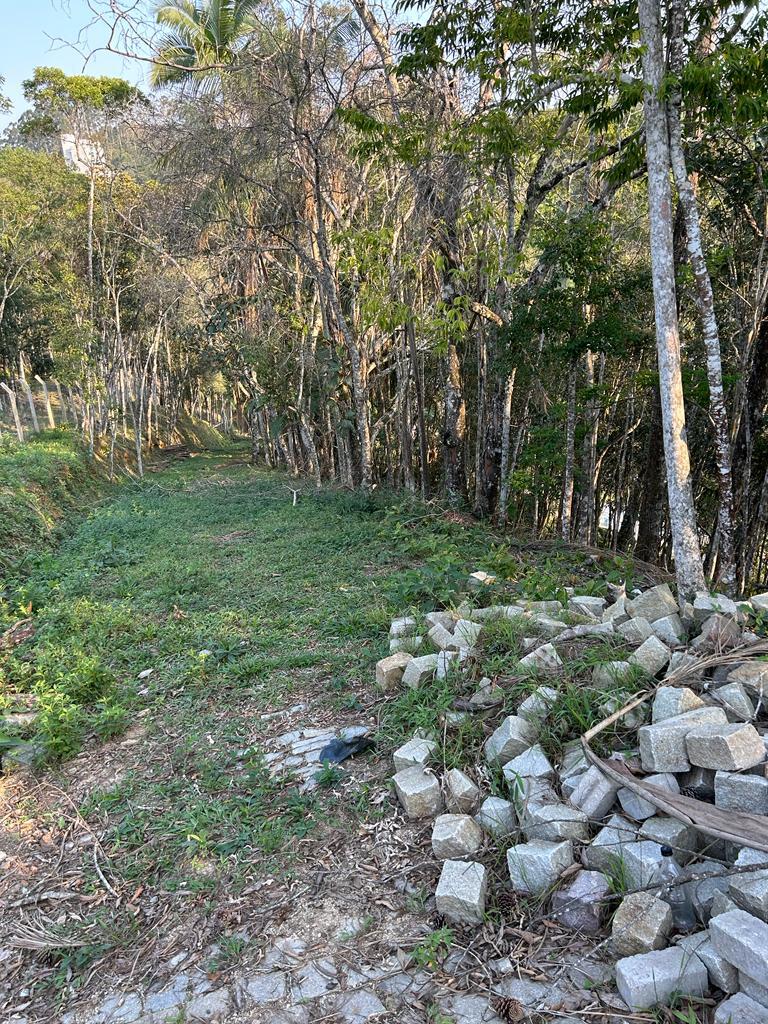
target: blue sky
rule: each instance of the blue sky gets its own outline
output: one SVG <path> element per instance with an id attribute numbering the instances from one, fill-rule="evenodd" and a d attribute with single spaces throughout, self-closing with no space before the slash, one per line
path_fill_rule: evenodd
<path id="1" fill-rule="evenodd" d="M 0 113 L 0 130 L 17 118 L 25 106 L 22 93 L 21 82 L 30 76 L 36 66 L 56 66 L 71 74 L 83 72 L 84 55 L 104 44 L 107 36 L 105 26 L 94 26 L 87 30 L 87 39 L 78 41 L 78 34 L 94 20 L 86 0 L 23 0 L 14 6 L 13 17 L 8 11 L 3 30 L 0 34 L 0 74 L 6 79 L 3 92 L 13 101 L 14 107 L 10 114 Z M 110 53 L 98 52 L 88 61 L 86 72 L 124 77 L 140 85 L 145 84 L 146 64 L 124 60 Z M 82 53 L 53 39 L 63 39 L 78 46 Z"/>

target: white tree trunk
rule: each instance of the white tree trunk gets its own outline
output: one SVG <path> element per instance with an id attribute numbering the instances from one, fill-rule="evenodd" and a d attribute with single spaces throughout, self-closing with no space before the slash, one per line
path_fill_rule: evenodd
<path id="1" fill-rule="evenodd" d="M 564 541 L 569 542 L 571 538 L 571 526 L 574 485 L 576 410 L 576 391 L 577 371 L 575 359 L 570 365 L 568 383 L 566 434 L 566 452 L 563 482 L 561 516 L 561 536 Z"/>
<path id="2" fill-rule="evenodd" d="M 696 301 L 702 325 L 703 339 L 706 353 L 710 411 L 714 434 L 719 493 L 718 518 L 718 557 L 719 577 L 722 588 L 732 595 L 736 585 L 733 530 L 733 489 L 730 436 L 723 384 L 720 339 L 715 313 L 712 284 L 704 256 L 697 203 L 693 185 L 688 175 L 682 140 L 681 109 L 682 98 L 679 85 L 672 88 L 668 106 L 669 140 L 671 164 L 686 228 L 688 253 L 696 287 Z M 668 8 L 670 23 L 670 69 L 678 80 L 683 70 L 684 56 L 684 9 L 680 0 L 670 0 Z"/>
<path id="3" fill-rule="evenodd" d="M 690 471 L 690 457 L 687 443 L 674 272 L 670 160 L 666 112 L 661 92 L 665 69 L 661 28 L 659 0 L 637 0 L 643 55 L 645 127 L 648 176 L 650 239 L 661 405 L 673 554 L 679 594 L 686 597 L 705 587 L 701 552 L 698 539 Z"/>

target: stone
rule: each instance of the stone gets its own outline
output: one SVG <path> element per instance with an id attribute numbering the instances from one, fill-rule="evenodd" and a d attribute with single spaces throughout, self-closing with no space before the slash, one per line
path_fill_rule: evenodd
<path id="1" fill-rule="evenodd" d="M 742 973 L 738 973 L 738 979 L 739 987 L 744 994 L 762 1006 L 768 1008 L 768 978 L 765 979 L 766 984 L 761 984 Z"/>
<path id="2" fill-rule="evenodd" d="M 291 979 L 293 1001 L 298 1002 L 320 998 L 338 986 L 337 970 L 332 960 L 319 960 L 310 962 L 299 969 Z"/>
<path id="3" fill-rule="evenodd" d="M 768 924 L 742 910 L 735 910 L 717 916 L 710 921 L 710 936 L 717 953 L 749 977 L 762 984 L 768 976 Z"/>
<path id="4" fill-rule="evenodd" d="M 459 667 L 460 661 L 459 651 L 444 651 L 438 652 L 435 673 L 435 679 L 440 680 L 446 679 L 452 670 Z"/>
<path id="5" fill-rule="evenodd" d="M 632 618 L 641 617 L 652 623 L 656 620 L 675 613 L 679 611 L 677 602 L 672 594 L 670 587 L 666 583 L 651 588 L 626 603 L 626 610 Z"/>
<path id="6" fill-rule="evenodd" d="M 563 840 L 587 840 L 589 836 L 589 819 L 583 811 L 562 803 L 532 803 L 528 804 L 521 818 L 521 824 L 528 840 L 544 840 L 552 842 Z"/>
<path id="7" fill-rule="evenodd" d="M 691 643 L 691 649 L 695 651 L 712 651 L 725 650 L 739 644 L 741 637 L 741 629 L 734 619 L 729 616 L 714 614 L 703 623 L 701 633 Z"/>
<path id="8" fill-rule="evenodd" d="M 588 770 L 580 776 L 576 786 L 570 796 L 570 804 L 582 811 L 589 820 L 596 821 L 603 819 L 615 803 L 618 786 L 595 766 L 590 766 Z"/>
<path id="9" fill-rule="evenodd" d="M 355 991 L 340 993 L 335 1009 L 336 1016 L 345 1024 L 363 1024 L 386 1013 L 386 1007 L 374 992 L 366 989 L 360 989 Z"/>
<path id="10" fill-rule="evenodd" d="M 628 661 L 618 660 L 607 662 L 595 665 L 592 672 L 592 685 L 597 688 L 604 689 L 613 688 L 616 684 L 632 678 L 636 671 Z"/>
<path id="11" fill-rule="evenodd" d="M 536 730 L 526 719 L 516 716 L 508 716 L 487 740 L 484 746 L 485 756 L 489 763 L 496 765 L 504 765 L 533 745 L 536 740 Z"/>
<path id="12" fill-rule="evenodd" d="M 714 778 L 714 784 L 715 806 L 724 809 L 756 814 L 768 814 L 768 779 L 757 775 L 716 771 Z"/>
<path id="13" fill-rule="evenodd" d="M 423 645 L 424 637 L 415 635 L 401 638 L 394 638 L 389 641 L 389 646 L 390 654 L 394 654 L 400 652 L 409 654 L 415 656 L 419 648 Z"/>
<path id="14" fill-rule="evenodd" d="M 643 889 L 659 881 L 663 859 L 660 846 L 656 843 L 649 840 L 640 840 L 634 843 L 625 844 L 621 852 L 621 860 L 624 877 L 632 889 Z"/>
<path id="15" fill-rule="evenodd" d="M 449 921 L 465 924 L 481 924 L 484 918 L 487 886 L 487 873 L 483 864 L 448 859 L 443 865 L 435 897 L 438 913 Z"/>
<path id="16" fill-rule="evenodd" d="M 643 1010 L 659 1005 L 670 1005 L 675 995 L 699 997 L 706 995 L 708 988 L 708 978 L 707 969 L 698 957 L 679 947 L 671 947 L 632 956 L 619 960 L 616 966 L 616 985 L 621 997 L 631 1010 Z"/>
<path id="17" fill-rule="evenodd" d="M 436 818 L 433 828 L 431 844 L 433 852 L 436 858 L 441 860 L 466 858 L 477 852 L 483 842 L 483 831 L 470 815 L 462 814 L 442 814 Z"/>
<path id="18" fill-rule="evenodd" d="M 722 708 L 703 707 L 639 728 L 638 738 L 642 767 L 648 773 L 665 772 L 687 772 L 691 766 L 688 756 L 685 739 L 690 731 L 704 725 L 727 725 L 727 718 Z"/>
<path id="19" fill-rule="evenodd" d="M 740 683 L 750 695 L 756 698 L 768 697 L 768 661 L 746 661 L 729 672 L 727 678 L 728 683 Z"/>
<path id="20" fill-rule="evenodd" d="M 384 692 L 391 692 L 397 690 L 400 686 L 405 669 L 413 657 L 409 652 L 400 651 L 380 660 L 376 666 L 376 683 Z"/>
<path id="21" fill-rule="evenodd" d="M 699 767 L 693 767 L 687 772 L 680 774 L 679 781 L 681 792 L 701 800 L 712 802 L 715 796 L 714 782 L 716 773 L 712 770 Z"/>
<path id="22" fill-rule="evenodd" d="M 626 895 L 615 913 L 611 927 L 611 945 L 614 952 L 621 958 L 664 948 L 673 925 L 672 913 L 669 905 L 650 892 L 639 892 Z"/>
<path id="23" fill-rule="evenodd" d="M 604 597 L 592 596 L 575 595 L 569 598 L 567 606 L 570 611 L 577 614 L 585 614 L 593 616 L 599 619 L 602 615 L 607 603 Z"/>
<path id="24" fill-rule="evenodd" d="M 405 616 L 392 620 L 389 632 L 390 638 L 400 638 L 415 633 L 417 625 L 416 619 L 411 616 Z"/>
<path id="25" fill-rule="evenodd" d="M 626 597 L 620 596 L 613 604 L 608 606 L 602 613 L 602 621 L 612 623 L 616 628 L 630 618 L 626 608 Z"/>
<path id="26" fill-rule="evenodd" d="M 430 628 L 427 635 L 433 644 L 441 650 L 457 651 L 461 645 L 459 641 L 450 630 L 440 623 L 437 623 Z"/>
<path id="27" fill-rule="evenodd" d="M 653 804 L 626 787 L 621 787 L 618 792 L 618 799 L 624 812 L 631 818 L 638 821 L 642 821 L 656 814 L 658 808 Z M 648 776 L 642 781 L 661 788 L 666 789 L 672 793 L 679 793 L 679 785 L 674 775 L 670 773 L 661 773 Z"/>
<path id="28" fill-rule="evenodd" d="M 441 611 L 433 611 L 428 613 L 424 616 L 425 621 L 430 628 L 437 625 L 441 625 L 445 629 L 451 633 L 455 625 L 455 619 L 449 612 Z"/>
<path id="29" fill-rule="evenodd" d="M 710 920 L 720 914 L 739 909 L 738 905 L 725 894 L 721 892 L 717 892 L 713 898 L 710 910 Z"/>
<path id="30" fill-rule="evenodd" d="M 754 915 L 763 921 L 768 922 L 768 854 L 744 847 L 736 858 L 735 867 L 742 868 L 752 864 L 759 868 L 755 871 L 735 874 L 730 878 L 728 894 L 738 907 Z"/>
<path id="31" fill-rule="evenodd" d="M 733 993 L 739 990 L 739 981 L 737 969 L 716 952 L 710 938 L 709 932 L 705 930 L 678 939 L 678 946 L 695 955 L 703 962 L 707 970 L 711 984 L 726 993 Z"/>
<path id="32" fill-rule="evenodd" d="M 418 819 L 426 817 L 433 817 L 442 812 L 443 806 L 443 800 L 438 781 L 435 776 L 426 772 L 421 767 L 411 767 L 399 771 L 394 777 L 394 783 L 398 798 L 407 816 L 412 819 Z"/>
<path id="33" fill-rule="evenodd" d="M 643 642 L 640 647 L 629 656 L 628 660 L 629 664 L 634 665 L 649 676 L 655 676 L 668 664 L 670 656 L 670 650 L 658 637 L 654 635 Z"/>
<path id="34" fill-rule="evenodd" d="M 220 988 L 210 992 L 194 994 L 188 1003 L 184 1007 L 185 1020 L 210 1022 L 215 1021 L 225 1022 L 231 1019 L 231 998 L 227 988 Z"/>
<path id="35" fill-rule="evenodd" d="M 600 872 L 582 870 L 563 888 L 556 891 L 552 897 L 550 915 L 566 928 L 588 934 L 594 934 L 600 930 L 607 909 L 606 898 L 611 890 L 608 878 Z"/>
<path id="36" fill-rule="evenodd" d="M 479 686 L 477 690 L 470 699 L 470 704 L 476 707 L 483 709 L 497 706 L 503 703 L 505 696 L 504 690 L 499 687 L 488 684 L 489 685 Z"/>
<path id="37" fill-rule="evenodd" d="M 455 627 L 454 636 L 460 648 L 472 648 L 476 642 L 482 629 L 482 624 L 468 619 L 459 619 Z"/>
<path id="38" fill-rule="evenodd" d="M 520 705 L 517 711 L 517 715 L 535 724 L 546 719 L 557 701 L 559 694 L 557 690 L 546 686 L 540 686 L 535 689 Z"/>
<path id="39" fill-rule="evenodd" d="M 405 743 L 394 752 L 393 757 L 394 767 L 397 772 L 410 767 L 418 766 L 424 768 L 431 759 L 438 747 L 437 743 L 428 739 L 414 738 Z"/>
<path id="40" fill-rule="evenodd" d="M 713 696 L 724 708 L 729 719 L 734 721 L 751 722 L 755 717 L 755 708 L 743 685 L 737 682 L 732 682 L 713 690 Z"/>
<path id="41" fill-rule="evenodd" d="M 476 823 L 484 830 L 497 837 L 505 837 L 511 835 L 517 827 L 517 817 L 514 804 L 501 798 L 495 797 L 488 797 L 483 802 L 475 816 Z"/>
<path id="42" fill-rule="evenodd" d="M 733 723 L 721 725 L 702 725 L 687 733 L 685 742 L 688 759 L 694 765 L 719 771 L 737 771 L 747 769 L 765 760 L 766 754 L 765 747 L 759 733 L 751 724 Z"/>
<path id="43" fill-rule="evenodd" d="M 655 634 L 647 619 L 639 617 L 629 619 L 617 625 L 616 630 L 624 639 L 630 643 L 639 645 Z"/>
<path id="44" fill-rule="evenodd" d="M 714 1015 L 713 1024 L 768 1024 L 768 1009 L 742 993 L 736 993 L 719 1004 Z"/>
<path id="45" fill-rule="evenodd" d="M 448 771 L 445 776 L 446 800 L 447 809 L 452 813 L 468 814 L 473 812 L 480 800 L 481 796 L 480 788 L 462 771 L 454 768 Z"/>
<path id="46" fill-rule="evenodd" d="M 516 779 L 532 777 L 550 780 L 554 778 L 556 772 L 540 744 L 536 744 L 505 764 L 502 769 L 504 777 L 508 782 L 513 783 Z"/>
<path id="47" fill-rule="evenodd" d="M 683 865 L 688 863 L 696 853 L 698 849 L 698 832 L 694 827 L 672 817 L 660 815 L 648 818 L 643 824 L 639 832 L 640 837 L 654 842 L 661 846 L 670 846 L 674 852 L 674 857 L 677 862 Z"/>
<path id="48" fill-rule="evenodd" d="M 563 664 L 553 644 L 548 643 L 542 645 L 520 659 L 519 665 L 522 670 L 536 674 L 557 675 L 562 668 Z M 565 628 L 565 624 L 561 625 Z"/>
<path id="49" fill-rule="evenodd" d="M 670 615 L 656 620 L 652 623 L 651 627 L 655 635 L 668 646 L 676 646 L 682 644 L 686 641 L 686 631 L 680 617 L 676 612 Z"/>
<path id="50" fill-rule="evenodd" d="M 598 870 L 608 874 L 615 875 L 619 866 L 623 863 L 623 857 L 626 847 L 637 842 L 637 829 L 619 815 L 612 815 L 606 824 L 597 834 L 590 844 L 584 847 L 581 855 L 584 866 L 592 870 Z"/>
<path id="51" fill-rule="evenodd" d="M 732 599 L 723 594 L 711 594 L 707 592 L 696 592 L 693 603 L 693 618 L 695 622 L 700 624 L 704 622 L 712 615 L 716 613 L 733 616 L 735 619 L 739 614 L 738 607 Z"/>
<path id="52" fill-rule="evenodd" d="M 703 671 L 698 669 L 699 660 L 696 656 L 684 651 L 673 651 L 671 656 L 666 675 L 668 677 L 677 672 L 685 672 L 687 680 L 701 679 Z"/>
<path id="53" fill-rule="evenodd" d="M 429 654 L 417 657 L 413 657 L 406 667 L 403 674 L 402 683 L 409 688 L 414 689 L 419 688 L 422 684 L 431 680 L 435 673 L 438 661 L 438 654 Z"/>
<path id="54" fill-rule="evenodd" d="M 705 706 L 705 702 L 692 690 L 687 687 L 662 686 L 656 690 L 652 706 L 652 723 L 663 721 Z"/>
<path id="55" fill-rule="evenodd" d="M 518 844 L 507 850 L 507 863 L 511 881 L 515 891 L 539 895 L 553 887 L 563 872 L 574 863 L 573 850 L 571 841 L 553 842 L 535 840 L 524 844 Z"/>
<path id="56" fill-rule="evenodd" d="M 751 597 L 749 603 L 756 612 L 768 612 L 768 591 Z"/>
<path id="57" fill-rule="evenodd" d="M 686 897 L 691 900 L 697 916 L 704 925 L 710 920 L 713 903 L 718 893 L 726 894 L 728 890 L 728 879 L 725 866 L 718 861 L 710 860 L 704 860 L 686 869 L 689 873 L 693 873 L 698 876 L 711 876 L 693 878 L 683 885 Z"/>
<path id="58" fill-rule="evenodd" d="M 489 999 L 487 995 L 476 995 L 464 993 L 455 993 L 440 1002 L 440 1009 L 445 1012 L 433 1018 L 437 1021 L 449 1021 L 453 1024 L 502 1024 L 502 1020 L 492 1009 L 489 1004 Z"/>

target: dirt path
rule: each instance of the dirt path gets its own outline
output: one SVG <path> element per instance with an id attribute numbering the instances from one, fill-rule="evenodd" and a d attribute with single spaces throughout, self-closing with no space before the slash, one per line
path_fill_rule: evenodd
<path id="1" fill-rule="evenodd" d="M 0 1019 L 21 1022 L 307 1022 L 461 1022 L 560 1018 L 611 1019 L 610 1008 L 598 992 L 603 969 L 591 964 L 590 949 L 517 904 L 498 905 L 481 930 L 445 929 L 431 899 L 440 869 L 430 850 L 430 826 L 408 823 L 395 805 L 390 786 L 392 743 L 416 724 L 414 708 L 391 714 L 373 686 L 373 664 L 385 651 L 389 615 L 405 601 L 402 567 L 379 509 L 341 495 L 307 495 L 294 509 L 282 480 L 227 461 L 200 460 L 172 468 L 96 511 L 35 579 L 40 593 L 35 637 L 15 650 L 10 677 L 24 679 L 20 665 L 51 674 L 90 659 L 120 681 L 110 700 L 125 713 L 114 739 L 93 735 L 105 711 L 88 712 L 79 752 L 36 774 L 19 770 L 1 781 L 0 832 Z M 363 726 L 380 737 L 380 749 L 320 775 L 320 784 L 305 793 L 302 757 L 314 756 L 324 733 Z M 504 868 L 496 851 L 488 850 L 486 862 L 501 879 Z M 468 531 L 463 543 L 468 555 L 483 538 Z M 527 1017 L 522 1005 L 552 1011 Z"/>

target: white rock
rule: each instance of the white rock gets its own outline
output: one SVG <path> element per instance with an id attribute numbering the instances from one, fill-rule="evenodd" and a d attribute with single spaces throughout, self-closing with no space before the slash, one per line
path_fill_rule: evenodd
<path id="1" fill-rule="evenodd" d="M 637 821 L 643 821 L 655 815 L 658 807 L 628 788 L 622 787 L 618 793 L 618 798 L 624 812 L 631 818 Z M 678 781 L 672 773 L 661 773 L 648 776 L 643 781 L 678 794 L 680 791 Z"/>
<path id="2" fill-rule="evenodd" d="M 553 767 L 540 744 L 536 744 L 526 750 L 503 766 L 503 773 L 506 780 L 513 783 L 519 778 L 530 777 L 548 779 L 554 778 L 555 772 Z"/>
<path id="3" fill-rule="evenodd" d="M 705 706 L 704 702 L 694 691 L 687 687 L 660 686 L 656 691 L 652 707 L 652 722 L 657 722 L 674 717 L 692 710 Z"/>
<path id="4" fill-rule="evenodd" d="M 511 847 L 507 852 L 507 862 L 511 881 L 515 891 L 534 894 L 542 894 L 554 886 L 562 873 L 574 863 L 571 841 L 551 842 L 537 840 Z"/>
<path id="5" fill-rule="evenodd" d="M 485 758 L 492 764 L 503 765 L 526 750 L 536 741 L 536 729 L 526 720 L 517 716 L 508 716 L 487 740 L 484 746 Z"/>
<path id="6" fill-rule="evenodd" d="M 635 665 L 650 676 L 655 676 L 668 664 L 670 656 L 670 649 L 656 636 L 652 636 L 642 643 L 640 647 L 629 656 L 628 663 Z"/>
<path id="7" fill-rule="evenodd" d="M 436 858 L 441 860 L 466 858 L 477 852 L 483 842 L 483 832 L 470 815 L 462 814 L 442 814 L 436 818 L 433 828 L 431 844 L 433 852 Z"/>
<path id="8" fill-rule="evenodd" d="M 403 684 L 412 689 L 416 689 L 424 683 L 432 679 L 435 673 L 437 666 L 438 658 L 438 654 L 430 654 L 419 657 L 412 658 L 405 668 L 402 679 Z"/>
<path id="9" fill-rule="evenodd" d="M 656 620 L 652 623 L 651 627 L 656 636 L 669 646 L 675 646 L 684 643 L 686 639 L 686 632 L 679 615 L 675 613 L 670 615 Z"/>
<path id="10" fill-rule="evenodd" d="M 435 776 L 418 767 L 411 767 L 398 772 L 394 777 L 394 782 L 398 798 L 408 818 L 416 819 L 435 816 L 443 810 L 443 801 L 439 784 Z"/>
<path id="11" fill-rule="evenodd" d="M 436 893 L 437 912 L 450 921 L 465 924 L 481 924 L 484 918 L 487 886 L 487 875 L 485 867 L 479 863 L 451 860 L 447 860 L 443 866 Z"/>
<path id="12" fill-rule="evenodd" d="M 395 772 L 411 767 L 418 766 L 423 768 L 428 764 L 438 747 L 437 743 L 428 739 L 414 738 L 405 743 L 394 752 L 393 757 Z"/>
<path id="13" fill-rule="evenodd" d="M 460 619 L 457 623 L 454 632 L 454 636 L 460 648 L 472 648 L 476 642 L 482 629 L 481 623 L 472 621 L 467 619 Z"/>
<path id="14" fill-rule="evenodd" d="M 390 638 L 402 637 L 415 633 L 417 624 L 415 617 L 409 616 L 405 616 L 399 618 L 393 619 L 391 625 L 389 633 Z"/>
<path id="15" fill-rule="evenodd" d="M 626 602 L 627 611 L 631 617 L 641 617 L 652 623 L 657 619 L 670 615 L 679 611 L 677 602 L 667 584 L 661 584 L 641 593 L 638 597 Z"/>
<path id="16" fill-rule="evenodd" d="M 619 624 L 615 630 L 626 640 L 631 643 L 640 645 L 655 633 L 647 619 L 640 617 L 636 617 Z"/>
<path id="17" fill-rule="evenodd" d="M 480 801 L 481 793 L 477 786 L 464 772 L 455 768 L 448 771 L 445 776 L 446 792 L 446 804 L 449 812 L 467 814 L 472 812 Z"/>
<path id="18" fill-rule="evenodd" d="M 475 816 L 476 823 L 484 830 L 497 837 L 505 837 L 513 834 L 517 826 L 517 817 L 514 804 L 501 798 L 491 796 L 484 800 Z"/>
<path id="19" fill-rule="evenodd" d="M 547 642 L 522 658 L 519 663 L 521 669 L 538 674 L 557 675 L 564 666 L 553 644 Z"/>

